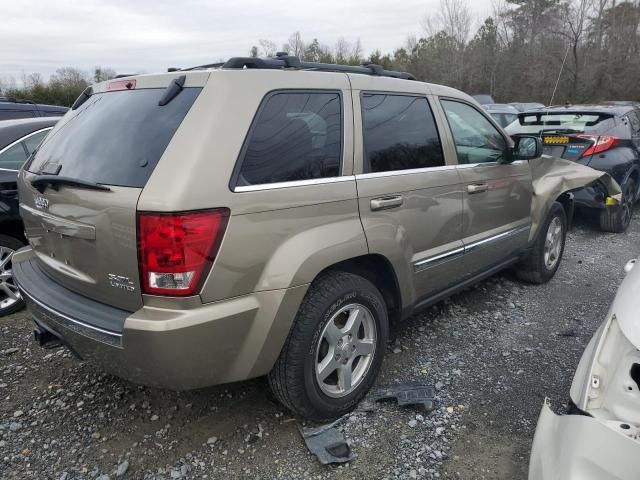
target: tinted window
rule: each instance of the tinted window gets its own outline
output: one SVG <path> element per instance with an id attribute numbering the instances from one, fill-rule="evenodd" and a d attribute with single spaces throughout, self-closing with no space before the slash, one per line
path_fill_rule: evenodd
<path id="1" fill-rule="evenodd" d="M 440 140 L 433 116 L 426 98 L 396 95 L 374 94 L 363 94 L 362 101 L 365 156 L 365 169 L 369 172 L 391 171 L 440 166 L 444 165 L 444 160 Z"/>
<path id="2" fill-rule="evenodd" d="M 497 161 L 504 155 L 507 144 L 503 136 L 485 116 L 469 105 L 460 102 L 443 100 L 442 104 L 453 136 L 459 164 L 471 164 Z"/>
<path id="3" fill-rule="evenodd" d="M 14 119 L 27 118 L 31 118 L 35 116 L 33 111 L 27 110 L 0 110 L 0 120 Z"/>
<path id="4" fill-rule="evenodd" d="M 340 164 L 342 130 L 341 123 L 341 99 L 338 93 L 283 92 L 270 95 L 264 102 L 252 127 L 241 163 L 241 167 L 237 184 L 242 185 L 264 184 L 340 176 Z"/>
<path id="5" fill-rule="evenodd" d="M 34 150 L 35 150 L 46 136 L 49 133 L 50 129 L 36 133 L 24 139 L 24 143 L 30 155 Z"/>
<path id="6" fill-rule="evenodd" d="M 0 154 L 0 168 L 6 169 L 19 170 L 27 158 L 27 154 L 24 147 L 22 142 L 19 142 L 6 150 Z"/>
<path id="7" fill-rule="evenodd" d="M 45 139 L 28 168 L 30 172 L 53 171 L 60 165 L 59 175 L 110 185 L 134 187 L 143 187 L 174 134 L 201 90 L 197 88 L 186 88 L 165 106 L 159 106 L 158 102 L 164 93 L 164 89 L 127 90 L 95 94 L 67 118 L 59 128 Z"/>
<path id="8" fill-rule="evenodd" d="M 505 127 L 507 126 L 516 120 L 517 120 L 517 116 L 516 114 L 508 113 L 500 113 L 490 112 L 491 116 L 496 120 L 501 127 Z"/>

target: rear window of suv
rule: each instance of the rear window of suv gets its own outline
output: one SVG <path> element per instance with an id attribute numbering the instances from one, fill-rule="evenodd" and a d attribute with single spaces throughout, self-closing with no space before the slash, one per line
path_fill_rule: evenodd
<path id="1" fill-rule="evenodd" d="M 366 172 L 382 172 L 443 166 L 445 162 L 438 132 L 434 118 L 426 98 L 400 95 L 364 93 L 361 100 L 362 104 Z"/>
<path id="2" fill-rule="evenodd" d="M 342 151 L 342 118 L 341 97 L 338 92 L 313 91 L 277 91 L 268 95 L 263 101 L 251 128 L 239 162 L 240 166 L 235 183 L 238 186 L 244 186 L 315 179 L 339 176 Z"/>
<path id="3" fill-rule="evenodd" d="M 32 173 L 56 171 L 59 167 L 58 175 L 108 185 L 140 188 L 144 186 L 173 136 L 200 92 L 202 88 L 185 88 L 165 106 L 157 105 L 166 89 L 151 89 L 127 90 L 95 94 L 81 106 L 55 131 L 47 137 L 35 154 L 27 168 Z"/>

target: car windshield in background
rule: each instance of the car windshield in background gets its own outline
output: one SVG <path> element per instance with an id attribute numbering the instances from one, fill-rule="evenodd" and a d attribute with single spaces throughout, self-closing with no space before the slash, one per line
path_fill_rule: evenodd
<path id="1" fill-rule="evenodd" d="M 513 122 L 517 119 L 517 115 L 512 113 L 504 113 L 490 112 L 490 114 L 498 123 L 503 128 L 507 126 Z"/>
<path id="2" fill-rule="evenodd" d="M 171 139 L 200 92 L 201 88 L 186 88 L 168 104 L 159 107 L 158 103 L 166 89 L 127 90 L 95 94 L 89 99 L 43 142 L 26 169 L 33 173 L 48 173 L 57 172 L 61 176 L 107 185 L 134 187 L 144 186 Z"/>
<path id="3" fill-rule="evenodd" d="M 518 115 L 517 120 L 511 123 L 506 129 L 509 134 L 527 133 L 531 134 L 540 133 L 543 131 L 559 131 L 563 133 L 606 133 L 616 127 L 615 117 L 609 114 L 570 112 L 534 112 L 536 113 L 522 114 Z"/>

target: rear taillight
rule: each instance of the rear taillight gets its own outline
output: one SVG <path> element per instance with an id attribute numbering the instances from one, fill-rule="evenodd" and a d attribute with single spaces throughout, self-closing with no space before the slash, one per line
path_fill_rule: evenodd
<path id="1" fill-rule="evenodd" d="M 604 152 L 615 146 L 619 143 L 620 139 L 618 137 L 612 136 L 577 135 L 576 136 L 580 138 L 589 140 L 592 142 L 592 146 L 585 150 L 582 155 L 583 157 Z"/>
<path id="2" fill-rule="evenodd" d="M 139 266 L 143 293 L 156 295 L 179 296 L 187 296 L 199 293 L 205 278 L 209 271 L 217 254 L 229 218 L 229 210 L 225 208 L 215 210 L 172 213 L 139 212 L 137 221 L 138 249 Z"/>

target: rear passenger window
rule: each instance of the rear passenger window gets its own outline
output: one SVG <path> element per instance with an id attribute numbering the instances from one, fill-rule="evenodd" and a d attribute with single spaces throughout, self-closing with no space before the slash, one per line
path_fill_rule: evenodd
<path id="1" fill-rule="evenodd" d="M 409 96 L 381 94 L 362 94 L 362 105 L 365 160 L 365 171 L 370 172 L 392 171 L 441 166 L 445 164 L 439 136 L 433 115 L 426 98 Z"/>
<path id="2" fill-rule="evenodd" d="M 342 145 L 342 115 L 340 94 L 331 92 L 278 92 L 268 96 L 264 101 L 252 126 L 241 162 L 237 185 L 241 186 L 313 179 L 339 176 Z"/>

